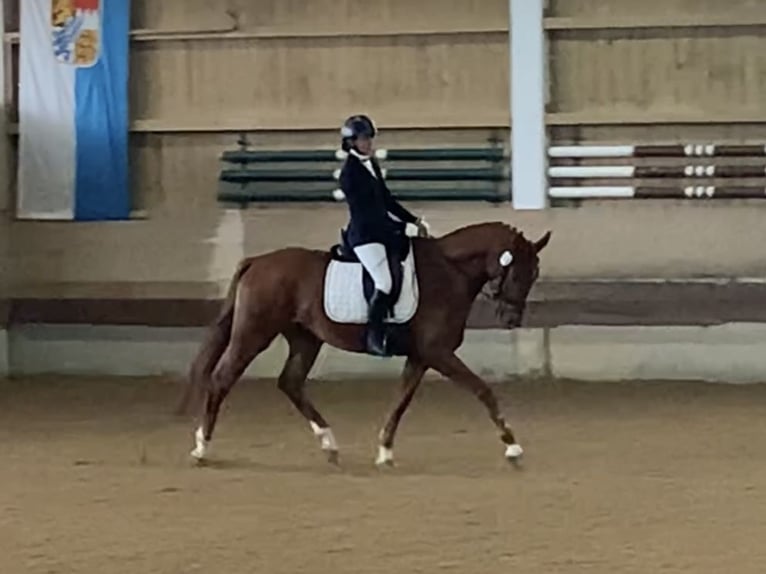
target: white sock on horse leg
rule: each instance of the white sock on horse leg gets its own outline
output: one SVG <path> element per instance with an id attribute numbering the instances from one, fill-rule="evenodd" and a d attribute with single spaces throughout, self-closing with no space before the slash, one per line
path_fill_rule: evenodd
<path id="1" fill-rule="evenodd" d="M 505 457 L 509 459 L 516 459 L 522 456 L 523 450 L 521 446 L 517 443 L 513 443 L 506 446 Z"/>
<path id="2" fill-rule="evenodd" d="M 322 450 L 329 451 L 338 451 L 338 446 L 335 437 L 330 427 L 323 428 L 313 421 L 309 421 L 314 435 L 320 438 L 320 442 Z"/>
<path id="3" fill-rule="evenodd" d="M 208 444 L 204 437 L 204 432 L 202 426 L 197 428 L 195 435 L 195 440 L 196 446 L 191 452 L 191 456 L 199 460 L 203 459 L 206 453 Z"/>
<path id="4" fill-rule="evenodd" d="M 376 460 L 376 464 L 379 465 L 388 464 L 393 462 L 393 450 L 382 445 L 380 445 L 378 449 L 378 454 Z"/>

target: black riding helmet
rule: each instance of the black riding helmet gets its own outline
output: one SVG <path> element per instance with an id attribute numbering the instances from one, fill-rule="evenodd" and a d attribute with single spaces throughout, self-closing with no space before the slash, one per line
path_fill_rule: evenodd
<path id="1" fill-rule="evenodd" d="M 354 141 L 361 136 L 365 136 L 371 138 L 375 137 L 377 132 L 376 128 L 373 122 L 367 115 L 361 114 L 351 116 L 346 120 L 341 128 L 341 146 L 344 151 L 348 152 L 353 146 Z"/>

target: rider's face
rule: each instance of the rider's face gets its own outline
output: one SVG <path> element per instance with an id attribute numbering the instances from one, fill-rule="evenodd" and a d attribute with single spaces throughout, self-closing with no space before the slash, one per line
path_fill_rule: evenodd
<path id="1" fill-rule="evenodd" d="M 364 155 L 371 155 L 373 148 L 373 139 L 366 136 L 359 136 L 356 140 L 356 146 L 359 152 Z"/>

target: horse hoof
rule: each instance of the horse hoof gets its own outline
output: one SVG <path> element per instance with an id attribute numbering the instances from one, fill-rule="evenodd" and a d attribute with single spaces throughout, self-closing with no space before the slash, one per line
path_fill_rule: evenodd
<path id="1" fill-rule="evenodd" d="M 195 438 L 195 448 L 190 452 L 190 456 L 198 463 L 199 463 L 204 459 L 207 449 L 208 442 L 205 438 L 202 427 L 201 426 L 196 429 L 194 436 Z"/>
<path id="2" fill-rule="evenodd" d="M 520 464 L 523 453 L 523 448 L 518 444 L 514 443 L 514 444 L 507 445 L 505 452 L 505 458 L 511 463 L 518 467 Z"/>
<path id="3" fill-rule="evenodd" d="M 339 466 L 339 451 L 337 450 L 328 450 L 327 453 L 327 459 L 330 464 L 334 465 Z"/>
<path id="4" fill-rule="evenodd" d="M 203 453 L 199 452 L 198 449 L 195 449 L 190 452 L 190 459 L 192 463 L 198 466 L 202 466 L 206 463 L 206 459 Z"/>
<path id="5" fill-rule="evenodd" d="M 518 458 L 523 455 L 523 448 L 518 444 L 515 443 L 507 445 L 505 452 L 505 457 L 509 459 Z"/>
<path id="6" fill-rule="evenodd" d="M 377 459 L 376 457 L 375 464 L 379 467 L 393 467 L 394 465 L 393 453 L 391 449 L 381 446 L 380 445 Z"/>

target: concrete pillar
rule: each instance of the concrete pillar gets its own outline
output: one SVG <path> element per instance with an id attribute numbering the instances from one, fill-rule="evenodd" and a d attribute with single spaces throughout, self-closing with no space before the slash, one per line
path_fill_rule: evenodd
<path id="1" fill-rule="evenodd" d="M 509 0 L 510 13 L 511 111 L 512 118 L 511 135 L 512 157 L 512 192 L 514 209 L 541 210 L 547 206 L 547 144 L 545 118 L 546 87 L 545 36 L 543 21 L 545 0 Z"/>

